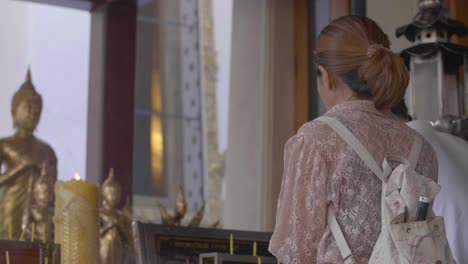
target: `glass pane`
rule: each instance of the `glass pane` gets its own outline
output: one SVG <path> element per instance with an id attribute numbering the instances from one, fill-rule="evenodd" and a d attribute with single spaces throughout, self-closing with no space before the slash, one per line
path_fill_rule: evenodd
<path id="1" fill-rule="evenodd" d="M 142 21 L 171 24 L 184 25 L 192 25 L 197 24 L 198 18 L 198 0 L 143 0 L 139 2 L 138 16 L 138 20 L 141 22 Z"/>
<path id="2" fill-rule="evenodd" d="M 194 118 L 200 116 L 200 88 L 199 65 L 198 32 L 196 28 L 169 24 L 155 24 L 143 22 L 139 22 L 137 28 L 137 47 L 135 107 L 137 112 L 141 111 L 146 112 L 165 112 L 167 115 L 182 116 L 188 115 Z M 162 104 L 154 104 L 155 100 L 161 100 Z M 162 99 L 156 99 L 157 95 Z"/>
<path id="3" fill-rule="evenodd" d="M 411 76 L 411 88 L 412 112 L 413 118 L 417 119 L 434 121 L 438 119 L 440 115 L 441 107 L 439 91 L 439 78 L 440 74 L 439 69 L 440 65 L 438 57 L 433 57 L 435 58 L 422 60 L 415 58 L 412 59 Z"/>
<path id="4" fill-rule="evenodd" d="M 457 116 L 461 114 L 460 107 L 459 109 L 459 104 L 461 97 L 459 97 L 459 88 L 457 82 L 457 74 L 444 74 L 443 97 L 443 108 L 442 115 L 453 115 Z"/>
<path id="5" fill-rule="evenodd" d="M 203 175 L 202 134 L 201 120 L 188 118 L 181 119 L 162 116 L 163 115 L 150 115 L 136 114 L 135 118 L 134 161 L 134 191 L 136 195 L 151 196 L 162 198 L 168 196 L 167 189 L 170 183 L 169 179 L 175 180 L 176 183 L 184 183 L 186 197 L 190 207 L 197 209 L 203 204 Z"/>
<path id="6" fill-rule="evenodd" d="M 204 203 L 204 183 L 202 141 L 201 97 L 198 37 L 199 37 L 197 22 L 198 6 L 196 0 L 157 0 L 143 2 L 139 8 L 137 26 L 137 45 L 135 101 L 134 168 L 134 193 L 139 196 L 152 197 L 163 202 L 170 207 L 174 206 L 176 186 L 180 183 L 184 188 L 189 210 L 198 210 Z"/>

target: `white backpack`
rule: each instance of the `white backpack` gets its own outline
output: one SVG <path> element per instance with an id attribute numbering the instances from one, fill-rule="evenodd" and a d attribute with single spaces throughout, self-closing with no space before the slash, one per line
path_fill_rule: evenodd
<path id="1" fill-rule="evenodd" d="M 382 180 L 382 186 L 381 233 L 374 247 L 369 263 L 378 264 L 449 264 L 455 263 L 452 256 L 451 251 L 446 238 L 444 221 L 443 217 L 430 217 L 425 221 L 415 221 L 419 197 L 421 193 L 433 200 L 440 189 L 439 185 L 430 178 L 418 174 L 415 170 L 421 151 L 423 143 L 422 137 L 418 136 L 414 142 L 408 159 L 394 156 L 386 156 L 381 167 L 356 137 L 342 124 L 334 118 L 323 116 L 315 120 L 317 120 L 327 124 L 353 149 L 372 171 L 376 175 Z M 329 208 L 327 221 L 345 264 L 352 264 L 356 263 L 336 218 L 335 209 Z M 398 166 L 394 169 L 389 165 L 389 161 L 398 162 Z"/>

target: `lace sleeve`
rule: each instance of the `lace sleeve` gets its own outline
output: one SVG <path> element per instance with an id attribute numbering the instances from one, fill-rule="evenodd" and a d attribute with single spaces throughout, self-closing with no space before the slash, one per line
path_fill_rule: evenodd
<path id="1" fill-rule="evenodd" d="M 314 133 L 313 136 L 308 136 L 299 134 L 289 140 L 285 147 L 284 166 L 284 172 L 281 190 L 277 207 L 276 224 L 274 232 L 270 242 L 269 250 L 283 263 L 316 263 L 318 245 L 326 227 L 327 199 L 327 162 L 324 153 L 324 143 L 319 140 L 321 137 Z"/>

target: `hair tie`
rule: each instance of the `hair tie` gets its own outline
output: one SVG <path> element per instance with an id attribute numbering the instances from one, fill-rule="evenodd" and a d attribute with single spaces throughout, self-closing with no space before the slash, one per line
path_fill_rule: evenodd
<path id="1" fill-rule="evenodd" d="M 388 51 L 389 51 L 389 49 L 385 47 L 380 44 L 373 43 L 368 46 L 367 53 L 367 57 L 370 58 L 375 54 L 378 49 L 384 49 Z"/>

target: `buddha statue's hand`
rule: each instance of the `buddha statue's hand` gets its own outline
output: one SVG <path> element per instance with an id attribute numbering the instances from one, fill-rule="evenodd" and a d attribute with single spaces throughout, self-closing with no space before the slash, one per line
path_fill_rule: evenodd
<path id="1" fill-rule="evenodd" d="M 28 170 L 33 170 L 37 172 L 39 172 L 39 166 L 37 164 L 30 162 L 24 161 L 16 167 L 11 170 L 17 170 L 17 173 L 23 173 Z"/>
<path id="2" fill-rule="evenodd" d="M 37 165 L 32 163 L 27 163 L 25 162 L 9 170 L 4 174 L 0 176 L 0 186 L 1 186 L 22 175 L 25 171 L 29 170 L 33 170 L 39 172 L 39 169 Z"/>
<path id="3" fill-rule="evenodd" d="M 22 177 L 33 177 L 32 179 L 33 181 L 40 176 L 40 168 L 37 164 L 29 163 L 24 163 L 17 167 L 20 167 L 16 173 L 17 174 L 13 176 L 13 178 Z"/>

